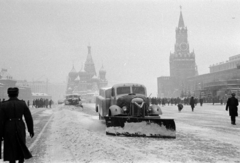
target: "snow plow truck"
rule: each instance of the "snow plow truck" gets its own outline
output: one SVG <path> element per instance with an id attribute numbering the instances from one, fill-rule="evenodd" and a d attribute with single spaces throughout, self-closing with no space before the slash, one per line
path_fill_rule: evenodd
<path id="1" fill-rule="evenodd" d="M 106 135 L 125 136 L 137 136 L 163 138 L 176 138 L 176 128 L 175 123 L 173 119 L 165 119 L 160 117 L 161 111 L 160 107 L 156 105 L 150 105 L 145 86 L 141 84 L 131 83 L 126 83 L 122 84 L 117 84 L 110 87 L 102 88 L 99 90 L 99 94 L 96 98 L 96 110 L 99 114 L 99 120 L 105 120 L 106 124 Z"/>

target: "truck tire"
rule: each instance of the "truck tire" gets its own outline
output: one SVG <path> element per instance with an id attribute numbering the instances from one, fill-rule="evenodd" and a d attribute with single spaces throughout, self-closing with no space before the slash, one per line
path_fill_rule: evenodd
<path id="1" fill-rule="evenodd" d="M 98 106 L 96 106 L 96 112 L 98 112 Z"/>

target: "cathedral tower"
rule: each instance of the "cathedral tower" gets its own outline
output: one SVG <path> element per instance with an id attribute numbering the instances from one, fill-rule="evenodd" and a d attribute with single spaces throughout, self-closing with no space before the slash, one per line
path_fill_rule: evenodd
<path id="1" fill-rule="evenodd" d="M 88 53 L 87 58 L 85 64 L 84 70 L 85 70 L 88 75 L 89 73 L 88 79 L 91 79 L 94 75 L 98 75 L 96 73 L 95 67 L 91 54 L 91 48 L 92 47 L 88 46 Z"/>
<path id="2" fill-rule="evenodd" d="M 191 77 L 196 75 L 197 73 L 195 60 L 195 56 L 194 51 L 190 53 L 189 47 L 188 36 L 188 31 L 186 26 L 185 26 L 182 14 L 182 11 L 180 11 L 180 15 L 179 19 L 178 26 L 176 29 L 176 40 L 174 48 L 174 53 L 170 53 L 170 77 L 174 77 L 182 81 L 182 80 L 186 80 L 187 77 Z"/>

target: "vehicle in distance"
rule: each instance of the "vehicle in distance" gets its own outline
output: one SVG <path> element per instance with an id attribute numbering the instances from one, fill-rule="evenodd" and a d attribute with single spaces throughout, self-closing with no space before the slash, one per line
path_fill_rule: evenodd
<path id="1" fill-rule="evenodd" d="M 67 94 L 65 97 L 65 102 L 64 100 L 65 105 L 69 105 L 82 106 L 81 99 L 80 100 L 80 95 L 74 94 Z"/>

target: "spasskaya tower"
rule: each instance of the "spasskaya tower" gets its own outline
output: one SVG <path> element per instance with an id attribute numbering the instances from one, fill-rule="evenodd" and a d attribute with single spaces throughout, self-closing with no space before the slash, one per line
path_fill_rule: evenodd
<path id="1" fill-rule="evenodd" d="M 170 65 L 170 75 L 171 77 L 175 77 L 179 79 L 184 80 L 188 77 L 191 77 L 197 75 L 197 70 L 195 60 L 195 55 L 194 51 L 190 52 L 189 48 L 190 50 L 188 39 L 188 32 L 187 28 L 184 24 L 183 16 L 182 15 L 182 11 L 180 11 L 180 15 L 179 19 L 178 26 L 176 29 L 176 40 L 174 48 L 174 53 L 170 53 L 170 61 L 169 59 Z"/>
<path id="2" fill-rule="evenodd" d="M 175 36 L 176 41 L 174 47 L 174 52 L 172 53 L 170 52 L 169 60 L 170 68 L 170 76 L 161 76 L 157 78 L 158 90 L 158 97 L 170 97 L 168 98 L 177 97 L 181 97 L 179 96 L 185 92 L 189 92 L 189 88 L 187 83 L 187 79 L 194 76 L 198 75 L 197 67 L 196 64 L 195 59 L 195 55 L 194 51 L 190 52 L 190 48 L 188 40 L 188 30 L 184 23 L 182 12 L 180 9 L 180 15 L 178 23 L 178 25 L 175 30 L 176 33 Z"/>

